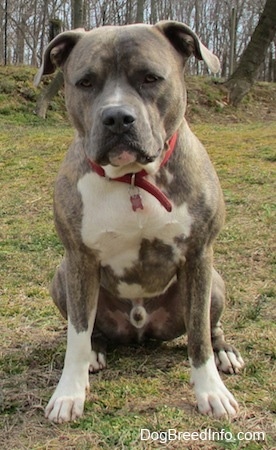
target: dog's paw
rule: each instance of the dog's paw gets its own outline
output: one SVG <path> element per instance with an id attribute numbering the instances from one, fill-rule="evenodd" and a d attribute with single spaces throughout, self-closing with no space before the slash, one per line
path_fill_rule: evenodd
<path id="1" fill-rule="evenodd" d="M 89 372 L 91 373 L 95 373 L 106 368 L 106 361 L 105 356 L 103 353 L 92 350 L 91 352 L 91 356 L 89 368 Z"/>
<path id="2" fill-rule="evenodd" d="M 66 422 L 73 421 L 77 419 L 82 416 L 84 408 L 84 403 L 85 399 L 84 397 L 66 396 L 56 397 L 54 394 L 47 406 L 45 412 L 45 417 L 51 421 L 57 423 L 61 423 Z"/>
<path id="3" fill-rule="evenodd" d="M 85 396 L 85 391 L 89 389 L 89 385 L 87 380 L 86 388 L 81 388 L 81 382 L 74 384 L 75 379 L 72 383 L 64 383 L 64 379 L 62 377 L 56 389 L 45 410 L 45 417 L 51 421 L 57 423 L 61 423 L 66 422 L 73 421 L 82 416 L 84 408 Z"/>
<path id="4" fill-rule="evenodd" d="M 230 347 L 226 349 L 222 349 L 214 352 L 216 365 L 218 369 L 219 370 L 225 373 L 236 374 L 244 367 L 244 362 L 239 352 L 233 347 L 229 346 Z"/>
<path id="5" fill-rule="evenodd" d="M 194 386 L 198 407 L 199 413 L 210 415 L 216 418 L 221 418 L 227 416 L 232 417 L 236 415 L 238 411 L 238 405 L 235 399 L 225 386 L 219 375 L 214 360 L 213 356 L 204 364 L 197 368 L 192 366 L 192 371 L 191 382 Z"/>
<path id="6" fill-rule="evenodd" d="M 53 422 L 58 423 L 73 421 L 82 416 L 83 412 L 86 393 L 89 389 L 89 380 L 87 366 L 83 364 L 83 367 L 78 367 L 74 370 L 68 365 L 64 367 L 63 372 L 55 391 L 48 404 L 45 410 L 45 417 Z"/>
<path id="7" fill-rule="evenodd" d="M 196 393 L 198 408 L 200 413 L 209 415 L 215 418 L 222 418 L 228 416 L 233 417 L 237 414 L 238 410 L 238 405 L 234 397 L 228 390 L 222 382 L 221 385 L 217 385 L 210 390 L 199 389 Z"/>

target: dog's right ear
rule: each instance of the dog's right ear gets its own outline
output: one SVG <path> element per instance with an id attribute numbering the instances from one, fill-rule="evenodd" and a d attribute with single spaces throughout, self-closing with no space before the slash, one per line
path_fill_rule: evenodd
<path id="1" fill-rule="evenodd" d="M 72 49 L 78 41 L 82 38 L 85 33 L 85 30 L 81 28 L 61 33 L 57 36 L 49 43 L 44 52 L 42 64 L 39 70 L 34 79 L 34 85 L 37 86 L 41 80 L 42 76 L 44 75 L 53 73 L 57 67 L 62 67 L 69 55 Z"/>

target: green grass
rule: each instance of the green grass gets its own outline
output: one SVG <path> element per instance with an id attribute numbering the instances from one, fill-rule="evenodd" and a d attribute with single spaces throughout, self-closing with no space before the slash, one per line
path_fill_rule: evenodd
<path id="1" fill-rule="evenodd" d="M 85 416 L 74 423 L 56 426 L 44 419 L 43 410 L 61 374 L 66 342 L 66 324 L 60 317 L 48 293 L 48 286 L 55 270 L 61 259 L 63 250 L 54 230 L 52 208 L 53 183 L 61 161 L 74 133 L 60 112 L 50 111 L 50 118 L 45 122 L 34 116 L 26 104 L 23 114 L 15 100 L 13 114 L 0 113 L 1 221 L 0 386 L 0 448 L 4 450 L 29 449 L 33 450 L 50 449 L 156 449 L 167 448 L 167 443 L 140 441 L 140 428 L 148 428 L 151 432 L 172 429 L 182 432 L 219 431 L 223 429 L 233 434 L 234 441 L 208 442 L 204 441 L 170 442 L 169 449 L 273 449 L 275 434 L 275 285 L 275 122 L 261 122 L 256 119 L 250 122 L 217 121 L 210 123 L 195 123 L 192 128 L 207 147 L 220 178 L 226 201 L 227 213 L 226 224 L 215 246 L 215 263 L 227 283 L 228 303 L 224 316 L 224 328 L 229 341 L 234 342 L 244 356 L 246 366 L 242 373 L 234 377 L 222 376 L 226 384 L 241 404 L 239 416 L 233 421 L 219 421 L 199 415 L 195 408 L 195 399 L 189 384 L 189 370 L 185 337 L 168 344 L 116 349 L 108 353 L 108 370 L 90 377 L 91 389 L 85 407 Z M 266 432 L 266 442 L 237 440 L 238 432 Z M 2 91 L 0 82 L 0 95 L 10 95 Z M 4 90 L 11 89 L 8 82 Z M 21 71 L 19 83 L 23 83 Z"/>

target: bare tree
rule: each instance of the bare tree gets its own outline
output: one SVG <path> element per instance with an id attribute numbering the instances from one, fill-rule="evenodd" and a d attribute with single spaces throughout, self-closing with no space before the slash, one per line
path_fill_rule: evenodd
<path id="1" fill-rule="evenodd" d="M 143 23 L 144 19 L 144 0 L 137 0 L 136 20 L 137 23 Z"/>
<path id="2" fill-rule="evenodd" d="M 1 21 L 4 25 L 4 40 L 2 41 L 2 45 L 4 49 L 4 64 L 7 65 L 7 50 L 8 46 L 7 39 L 7 35 L 8 17 L 8 4 L 7 0 L 5 0 L 4 8 L 1 15 L 5 19 Z"/>
<path id="3" fill-rule="evenodd" d="M 229 91 L 229 100 L 232 105 L 237 106 L 255 82 L 258 76 L 262 64 L 263 64 L 269 46 L 275 35 L 276 29 L 276 4 L 275 0 L 267 0 L 262 14 L 249 43 L 241 57 L 239 65 L 229 79 L 225 84 Z"/>
<path id="4" fill-rule="evenodd" d="M 72 7 L 71 5 L 72 11 L 72 28 L 78 28 L 83 27 L 84 19 L 83 0 L 73 0 L 71 1 Z"/>
<path id="5" fill-rule="evenodd" d="M 61 24 L 61 31 L 76 27 L 84 27 L 88 29 L 105 25 L 122 25 L 136 22 L 155 23 L 160 20 L 169 19 L 187 23 L 192 28 L 196 31 L 202 40 L 220 59 L 222 66 L 221 76 L 225 79 L 229 78 L 227 83 L 229 88 L 231 100 L 234 104 L 234 96 L 238 98 L 234 92 L 235 77 L 242 79 L 242 84 L 247 86 L 245 92 L 252 81 L 259 79 L 270 81 L 276 81 L 276 39 L 271 39 L 272 23 L 275 19 L 276 0 L 200 0 L 125 0 L 0 0 L 0 64 L 29 64 L 37 66 L 41 61 L 43 51 L 49 40 L 48 25 L 51 19 L 57 19 Z M 206 75 L 206 70 L 203 65 L 191 59 L 187 67 L 191 74 Z M 232 29 L 231 39 L 231 16 L 233 7 L 236 12 L 236 25 Z M 260 48 L 251 59 L 249 48 L 254 47 L 255 41 Z M 263 13 L 266 17 L 263 27 L 259 28 L 258 21 Z M 232 38 L 232 49 L 233 75 L 230 67 L 231 57 L 230 44 Z M 258 70 L 252 69 L 260 63 Z M 245 68 L 241 74 L 240 66 Z M 240 83 L 236 89 L 242 88 Z M 271 41 L 270 46 L 266 44 Z"/>
<path id="6" fill-rule="evenodd" d="M 179 0 L 70 0 L 6 0 L 0 0 L 0 62 L 4 63 L 5 55 L 7 64 L 15 64 L 20 63 L 36 65 L 41 60 L 43 49 L 47 43 L 47 25 L 50 19 L 57 18 L 63 23 L 62 31 L 74 27 L 83 26 L 87 29 L 109 24 L 121 25 L 136 22 L 155 23 L 159 20 L 168 19 L 177 20 L 189 24 L 199 35 L 205 44 L 217 54 L 222 63 L 222 76 L 227 78 L 230 74 L 230 33 L 231 11 L 234 6 L 237 12 L 237 24 L 234 30 L 233 38 L 236 44 L 234 55 L 234 69 L 237 67 L 237 62 L 247 45 L 256 26 L 266 0 L 187 0 L 183 1 Z M 261 70 L 262 79 L 273 79 L 273 71 L 275 67 L 275 46 L 271 45 L 270 50 L 266 52 L 265 61 Z M 189 62 L 190 73 L 204 75 L 203 65 Z M 7 28 L 7 48 L 5 53 L 5 24 Z M 8 10 L 5 21 L 5 5 L 8 5 Z"/>
<path id="7" fill-rule="evenodd" d="M 51 101 L 63 85 L 63 72 L 59 71 L 49 85 L 44 89 L 40 95 L 37 100 L 36 107 L 35 111 L 38 116 L 44 119 L 46 118 L 48 108 Z M 61 23 L 58 19 L 53 19 L 49 21 L 49 36 L 51 41 L 56 35 L 58 35 L 61 30 Z"/>

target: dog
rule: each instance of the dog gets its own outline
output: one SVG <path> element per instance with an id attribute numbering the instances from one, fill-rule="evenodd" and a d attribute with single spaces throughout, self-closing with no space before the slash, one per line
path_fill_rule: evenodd
<path id="1" fill-rule="evenodd" d="M 37 86 L 42 76 L 60 68 L 64 73 L 66 107 L 76 131 L 74 140 L 61 167 L 55 184 L 54 203 L 55 226 L 65 249 L 65 256 L 53 279 L 51 294 L 56 305 L 68 322 L 67 347 L 62 375 L 45 413 L 50 421 L 61 423 L 77 419 L 83 415 L 86 391 L 89 387 L 89 372 L 96 372 L 106 367 L 105 347 L 108 342 L 128 344 L 149 339 L 168 341 L 187 333 L 191 377 L 199 412 L 218 418 L 237 415 L 238 404 L 219 376 L 218 369 L 227 373 L 236 373 L 245 365 L 239 352 L 225 341 L 220 319 L 225 303 L 224 281 L 213 267 L 213 242 L 224 222 L 224 201 L 217 175 L 203 146 L 190 129 L 185 119 L 186 93 L 184 78 L 185 63 L 191 55 L 205 62 L 212 72 L 218 72 L 220 65 L 217 57 L 206 48 L 195 33 L 185 24 L 172 21 L 162 21 L 154 25 L 137 24 L 122 26 L 108 26 L 88 31 L 78 29 L 61 33 L 45 49 L 42 65 L 34 81 Z"/>

